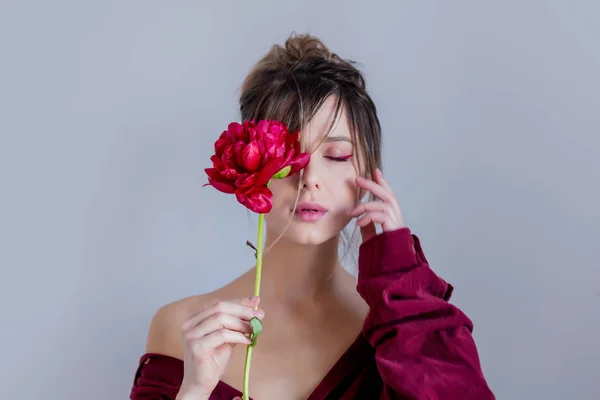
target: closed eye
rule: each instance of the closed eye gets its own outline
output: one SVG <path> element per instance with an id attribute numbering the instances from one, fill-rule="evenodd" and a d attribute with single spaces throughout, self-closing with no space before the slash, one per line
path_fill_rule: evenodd
<path id="1" fill-rule="evenodd" d="M 349 160 L 352 156 L 353 155 L 347 155 L 349 156 L 338 157 L 326 156 L 327 159 L 337 162 L 345 162 Z"/>

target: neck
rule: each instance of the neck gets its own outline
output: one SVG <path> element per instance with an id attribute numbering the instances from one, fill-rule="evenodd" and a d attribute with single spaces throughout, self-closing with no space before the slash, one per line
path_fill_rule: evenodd
<path id="1" fill-rule="evenodd" d="M 291 242 L 282 237 L 263 257 L 261 287 L 261 298 L 294 307 L 322 302 L 334 293 L 340 275 L 344 270 L 339 261 L 338 253 L 339 235 L 320 245 L 305 245 Z M 264 249 L 268 249 L 275 239 L 267 232 Z M 255 268 L 250 271 L 254 277 Z"/>

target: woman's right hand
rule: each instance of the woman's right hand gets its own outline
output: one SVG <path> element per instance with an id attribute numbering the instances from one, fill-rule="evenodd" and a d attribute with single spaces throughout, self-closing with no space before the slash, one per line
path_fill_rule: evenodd
<path id="1" fill-rule="evenodd" d="M 182 325 L 182 332 L 184 348 L 184 378 L 176 400 L 203 400 L 208 398 L 220 380 L 229 362 L 234 346 L 238 344 L 247 345 L 251 343 L 248 335 L 252 332 L 249 320 L 257 316 L 261 321 L 264 316 L 264 311 L 255 309 L 261 300 L 257 297 L 246 297 L 239 299 L 224 301 L 220 301 L 192 316 Z"/>

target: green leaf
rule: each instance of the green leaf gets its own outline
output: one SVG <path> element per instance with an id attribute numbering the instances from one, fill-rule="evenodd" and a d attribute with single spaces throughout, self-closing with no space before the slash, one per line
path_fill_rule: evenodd
<path id="1" fill-rule="evenodd" d="M 291 171 L 291 165 L 288 165 L 288 166 L 282 169 L 273 176 L 273 178 L 278 179 L 283 179 L 288 176 L 290 171 Z"/>
<path id="2" fill-rule="evenodd" d="M 253 317 L 250 321 L 252 332 L 250 336 L 250 338 L 252 342 L 249 346 L 254 347 L 256 344 L 257 337 L 262 331 L 262 322 L 257 317 Z"/>

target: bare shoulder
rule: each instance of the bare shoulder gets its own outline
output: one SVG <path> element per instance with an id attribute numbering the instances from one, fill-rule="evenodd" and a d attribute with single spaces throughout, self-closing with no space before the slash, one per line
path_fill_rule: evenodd
<path id="1" fill-rule="evenodd" d="M 183 343 L 181 330 L 183 325 L 189 318 L 214 304 L 215 302 L 232 297 L 241 290 L 240 285 L 240 277 L 232 282 L 212 292 L 200 295 L 190 296 L 166 305 L 160 308 L 155 314 L 150 324 L 146 346 L 146 353 L 153 353 L 162 354 L 181 359 L 183 359 Z"/>
<path id="2" fill-rule="evenodd" d="M 205 308 L 215 301 L 217 295 L 213 292 L 200 295 L 187 297 L 161 307 L 154 315 L 150 324 L 146 345 L 146 352 L 162 354 L 181 359 L 183 358 L 183 345 L 181 333 L 181 328 L 185 321 Z"/>

